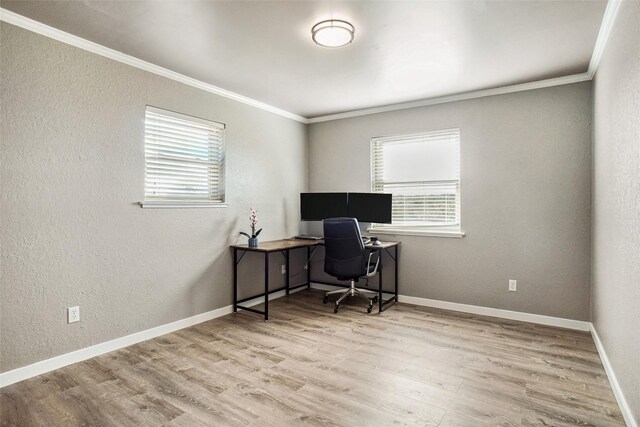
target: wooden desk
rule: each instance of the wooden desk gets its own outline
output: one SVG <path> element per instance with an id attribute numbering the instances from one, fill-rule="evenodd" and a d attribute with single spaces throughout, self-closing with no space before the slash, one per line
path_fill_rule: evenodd
<path id="1" fill-rule="evenodd" d="M 309 289 L 311 282 L 311 267 L 310 260 L 312 251 L 319 246 L 324 246 L 324 240 L 283 239 L 281 240 L 261 242 L 258 247 L 250 247 L 246 244 L 231 246 L 233 253 L 233 284 L 234 288 L 233 297 L 233 307 L 234 313 L 241 309 L 264 315 L 265 321 L 268 321 L 268 300 L 271 293 L 285 290 L 287 297 L 291 290 L 305 286 Z M 238 300 L 238 265 L 247 252 L 255 252 L 264 254 L 264 293 Z M 389 304 L 397 302 L 398 296 L 398 248 L 401 242 L 383 242 L 382 245 L 365 245 L 368 249 L 384 251 L 394 260 L 395 268 L 395 288 L 392 297 L 383 302 L 382 295 L 382 269 L 383 263 L 381 257 L 379 268 L 378 304 L 380 314 Z M 289 250 L 307 248 L 307 282 L 291 287 L 290 285 Z M 285 258 L 285 267 L 286 271 L 285 286 L 274 290 L 269 290 L 269 255 L 276 252 L 281 252 Z M 264 296 L 264 311 L 240 305 L 244 302 Z M 325 282 L 317 282 L 340 287 L 348 287 L 348 285 Z M 394 255 L 388 250 L 394 248 Z"/>

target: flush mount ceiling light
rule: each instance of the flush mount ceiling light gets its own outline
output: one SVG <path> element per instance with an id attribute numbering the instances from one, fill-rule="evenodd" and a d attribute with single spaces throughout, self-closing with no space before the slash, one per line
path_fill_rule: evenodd
<path id="1" fill-rule="evenodd" d="M 315 43 L 321 46 L 334 48 L 344 46 L 351 43 L 354 38 L 354 33 L 355 29 L 353 25 L 348 22 L 341 20 L 326 20 L 318 23 L 312 27 L 312 38 Z"/>

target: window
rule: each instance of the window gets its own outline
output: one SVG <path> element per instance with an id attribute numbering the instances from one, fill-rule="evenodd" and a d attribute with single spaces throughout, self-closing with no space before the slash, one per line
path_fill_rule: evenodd
<path id="1" fill-rule="evenodd" d="M 224 206 L 224 133 L 225 125 L 148 106 L 146 110 L 145 123 L 145 202 L 140 203 L 144 207 L 209 206 Z"/>
<path id="2" fill-rule="evenodd" d="M 373 138 L 371 142 L 372 176 L 372 192 L 393 193 L 392 206 L 393 224 L 374 224 L 373 229 L 381 231 L 408 232 L 412 234 L 437 234 L 462 236 L 460 229 L 460 134 L 459 129 L 446 130 L 410 135 Z"/>

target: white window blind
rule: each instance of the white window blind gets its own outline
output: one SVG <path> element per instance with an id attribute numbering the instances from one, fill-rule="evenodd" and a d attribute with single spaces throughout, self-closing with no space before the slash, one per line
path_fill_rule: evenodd
<path id="1" fill-rule="evenodd" d="M 392 224 L 374 224 L 375 229 L 427 230 L 431 229 L 460 230 L 460 134 L 459 129 L 446 130 L 403 136 L 373 138 L 371 142 L 372 176 L 372 192 L 392 193 Z"/>
<path id="2" fill-rule="evenodd" d="M 225 157 L 224 136 L 225 125 L 148 106 L 146 110 L 145 123 L 145 201 L 171 202 L 220 204 L 224 202 L 224 161 Z"/>

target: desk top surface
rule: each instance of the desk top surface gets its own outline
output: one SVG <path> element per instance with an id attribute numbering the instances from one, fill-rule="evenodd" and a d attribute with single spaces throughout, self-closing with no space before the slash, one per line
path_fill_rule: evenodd
<path id="1" fill-rule="evenodd" d="M 259 252 L 272 252 L 305 247 L 310 247 L 320 245 L 324 245 L 324 240 L 285 239 L 279 240 L 260 242 L 257 247 L 248 247 L 249 244 L 231 245 L 231 248 L 241 249 L 243 250 Z M 369 249 L 385 249 L 400 245 L 400 242 L 390 241 L 385 241 L 380 245 L 376 245 L 368 244 L 364 246 Z"/>

